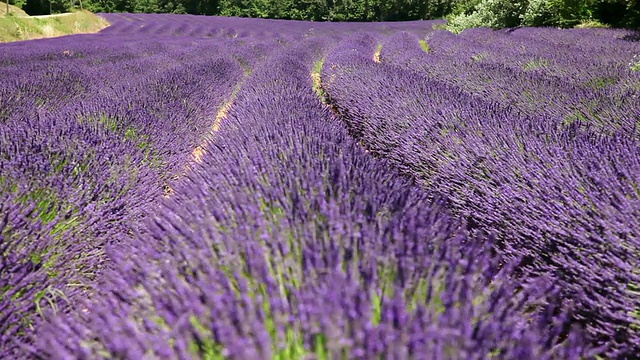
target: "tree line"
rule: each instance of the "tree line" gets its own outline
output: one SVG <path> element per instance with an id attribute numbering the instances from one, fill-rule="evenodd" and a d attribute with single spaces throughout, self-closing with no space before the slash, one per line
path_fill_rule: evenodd
<path id="1" fill-rule="evenodd" d="M 395 21 L 445 18 L 449 21 L 451 30 L 457 30 L 477 26 L 488 26 L 496 28 L 522 26 L 547 26 L 570 27 L 582 24 L 603 25 L 636 28 L 640 27 L 640 0 L 82 0 L 84 8 L 94 12 L 173 13 L 288 19 L 322 21 Z M 33 15 L 51 12 L 66 12 L 78 7 L 78 0 L 9 0 Z"/>

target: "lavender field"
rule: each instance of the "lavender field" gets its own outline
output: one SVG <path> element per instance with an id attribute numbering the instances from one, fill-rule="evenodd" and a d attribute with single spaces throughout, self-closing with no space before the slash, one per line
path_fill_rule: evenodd
<path id="1" fill-rule="evenodd" d="M 627 30 L 527 28 L 507 30 L 471 29 L 456 35 L 441 29 L 441 21 L 377 23 L 332 23 L 151 14 L 103 14 L 112 25 L 96 34 L 0 44 L 0 359 L 639 359 L 640 347 L 640 41 Z"/>

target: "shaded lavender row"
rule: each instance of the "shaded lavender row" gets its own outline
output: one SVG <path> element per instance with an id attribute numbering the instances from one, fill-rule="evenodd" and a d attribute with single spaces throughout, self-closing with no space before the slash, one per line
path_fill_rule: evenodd
<path id="1" fill-rule="evenodd" d="M 556 287 L 544 278 L 525 282 L 511 280 L 508 264 L 499 270 L 500 259 L 493 256 L 490 238 L 479 233 L 467 235 L 462 225 L 449 216 L 441 201 L 429 200 L 430 196 L 393 171 L 385 160 L 374 159 L 350 138 L 341 124 L 318 99 L 311 88 L 311 65 L 329 48 L 329 39 L 313 39 L 300 43 L 256 69 L 245 83 L 219 133 L 209 142 L 204 159 L 175 188 L 175 195 L 161 204 L 157 212 L 141 225 L 135 240 L 112 248 L 113 271 L 106 276 L 99 295 L 67 316 L 56 316 L 38 337 L 38 349 L 44 357 L 65 359 L 124 358 L 302 358 L 311 354 L 320 359 L 384 357 L 394 359 L 421 358 L 428 353 L 432 359 L 482 359 L 492 356 L 523 359 L 576 359 L 589 354 L 566 325 L 565 316 L 554 307 Z"/>
<path id="2" fill-rule="evenodd" d="M 428 36 L 429 52 L 427 53 L 420 48 L 419 41 L 415 35 L 399 33 L 383 40 L 381 61 L 410 69 L 456 87 L 467 93 L 508 106 L 512 106 L 530 116 L 544 116 L 551 119 L 560 126 L 579 121 L 590 123 L 608 133 L 622 131 L 637 135 L 637 119 L 640 114 L 639 99 L 640 93 L 640 74 L 629 69 L 628 62 L 633 56 L 633 46 L 619 47 L 625 49 L 626 58 L 612 54 L 607 62 L 599 58 L 594 62 L 585 57 L 568 57 L 564 54 L 580 53 L 576 51 L 551 51 L 548 46 L 535 46 L 528 42 L 521 42 L 528 50 L 522 55 L 518 43 L 508 36 L 502 34 L 499 40 L 503 46 L 492 49 L 444 31 L 437 31 Z M 634 44 L 621 39 L 619 43 Z"/>
<path id="3" fill-rule="evenodd" d="M 561 30 L 550 28 L 526 28 L 496 31 L 484 28 L 464 31 L 457 38 L 462 41 L 453 43 L 445 39 L 453 47 L 449 48 L 437 47 L 439 51 L 470 51 L 485 56 L 484 61 L 489 62 L 501 63 L 505 66 L 517 70 L 525 69 L 574 83 L 573 85 L 605 88 L 628 77 L 630 73 L 628 65 L 634 55 L 640 53 L 640 45 L 636 42 L 628 40 L 633 33 L 627 30 L 597 29 L 571 29 Z M 606 80 L 607 82 L 597 85 L 593 80 Z"/>
<path id="4" fill-rule="evenodd" d="M 545 117 L 529 118 L 503 106 L 470 95 L 441 81 L 399 67 L 374 62 L 372 56 L 381 38 L 371 34 L 362 34 L 348 39 L 339 44 L 325 60 L 322 75 L 323 87 L 335 108 L 344 118 L 351 131 L 372 153 L 391 160 L 402 173 L 409 175 L 436 195 L 448 197 L 455 213 L 467 220 L 469 228 L 497 233 L 497 250 L 507 258 L 520 259 L 520 268 L 535 274 L 548 274 L 561 283 L 563 305 L 577 305 L 573 320 L 586 328 L 593 343 L 603 346 L 607 357 L 630 356 L 639 352 L 640 334 L 639 252 L 640 206 L 638 187 L 640 171 L 640 154 L 637 142 L 625 134 L 599 135 L 586 125 L 578 122 L 560 129 Z M 525 280 L 529 276 L 516 271 L 514 275 Z"/>
<path id="5" fill-rule="evenodd" d="M 191 15 L 163 14 L 98 14 L 110 22 L 111 26 L 101 31 L 102 34 L 117 35 L 144 35 L 151 40 L 155 37 L 172 36 L 178 36 L 196 40 L 204 38 L 271 39 L 277 39 L 284 42 L 298 40 L 315 35 L 328 36 L 335 38 L 350 33 L 360 31 L 374 31 L 385 34 L 390 34 L 399 31 L 409 31 L 420 34 L 430 31 L 435 24 L 443 24 L 442 20 L 424 21 L 413 21 L 378 23 L 359 23 L 355 22 L 343 23 L 315 22 L 291 20 L 263 19 Z"/>
<path id="6" fill-rule="evenodd" d="M 203 138 L 219 106 L 228 98 L 243 75 L 242 66 L 229 55 L 221 55 L 228 44 L 211 42 L 186 48 L 182 44 L 141 42 L 139 38 L 125 42 L 102 42 L 86 36 L 83 40 L 51 40 L 25 47 L 17 45 L 5 46 L 0 60 L 6 67 L 7 76 L 0 81 L 0 189 L 1 214 L 0 229 L 0 358 L 25 357 L 21 343 L 30 343 L 29 335 L 36 330 L 45 312 L 54 310 L 59 312 L 75 305 L 77 296 L 90 297 L 100 272 L 108 263 L 104 253 L 105 245 L 130 232 L 129 223 L 136 221 L 153 208 L 154 201 L 163 194 L 162 188 L 183 170 L 194 148 Z"/>

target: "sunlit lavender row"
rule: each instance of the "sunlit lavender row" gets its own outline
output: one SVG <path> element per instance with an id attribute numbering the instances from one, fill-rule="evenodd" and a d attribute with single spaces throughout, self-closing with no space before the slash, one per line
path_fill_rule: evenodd
<path id="1" fill-rule="evenodd" d="M 175 15 L 103 14 L 112 25 L 99 33 L 0 45 L 0 317 L 0 358 L 95 359 L 546 359 L 631 358 L 640 351 L 640 156 L 637 125 L 640 120 L 640 64 L 634 63 L 640 47 L 625 30 L 561 30 L 528 28 L 506 31 L 471 29 L 456 35 L 441 30 L 441 21 L 382 23 L 329 23 Z"/>

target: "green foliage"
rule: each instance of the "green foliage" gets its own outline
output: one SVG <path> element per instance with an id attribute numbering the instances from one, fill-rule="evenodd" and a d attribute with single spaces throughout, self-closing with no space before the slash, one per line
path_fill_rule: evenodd
<path id="1" fill-rule="evenodd" d="M 136 13 L 152 13 L 159 12 L 158 0 L 138 0 L 134 2 L 133 3 L 132 10 Z"/>
<path id="2" fill-rule="evenodd" d="M 634 55 L 633 59 L 629 64 L 630 69 L 635 72 L 640 72 L 640 56 L 638 55 Z"/>
<path id="3" fill-rule="evenodd" d="M 589 19 L 587 20 L 581 21 L 580 23 L 575 26 L 575 28 L 609 28 L 610 26 L 599 21 L 597 20 Z"/>
<path id="4" fill-rule="evenodd" d="M 55 220 L 61 207 L 62 201 L 53 190 L 46 188 L 41 188 L 39 189 L 35 189 L 23 195 L 19 198 L 19 202 L 24 205 L 31 204 L 35 204 L 35 208 L 33 213 L 33 217 L 39 218 L 42 222 L 44 224 L 50 223 L 51 221 Z"/>
<path id="5" fill-rule="evenodd" d="M 321 21 L 392 21 L 443 18 L 453 10 L 463 0 L 396 0 L 392 1 L 380 0 L 215 0 L 211 1 L 203 0 L 84 0 L 83 4 L 86 9 L 95 12 L 137 12 L 182 13 L 250 17 L 274 18 Z M 51 0 L 60 2 L 70 9 L 74 0 Z M 35 5 L 40 4 L 40 0 L 31 0 Z M 47 12 L 49 7 L 38 10 L 42 12 Z"/>
<path id="6" fill-rule="evenodd" d="M 193 328 L 197 333 L 197 337 L 189 346 L 190 351 L 195 355 L 205 360 L 213 360 L 224 359 L 223 350 L 222 346 L 214 341 L 212 331 L 201 323 L 197 317 L 191 314 L 189 321 Z M 159 318 L 163 321 L 165 319 Z"/>
<path id="7" fill-rule="evenodd" d="M 426 40 L 422 39 L 419 41 L 421 49 L 425 52 L 428 53 L 430 52 L 430 47 Z"/>
<path id="8" fill-rule="evenodd" d="M 539 59 L 535 59 L 531 60 L 524 65 L 523 69 L 526 71 L 546 67 L 548 66 L 548 62 L 546 59 L 540 58 Z"/>
<path id="9" fill-rule="evenodd" d="M 447 18 L 449 22 L 446 29 L 457 33 L 468 28 L 482 26 L 496 28 L 523 26 L 555 26 L 564 28 L 578 26 L 599 27 L 609 25 L 640 28 L 640 0 L 83 0 L 84 9 L 95 12 L 178 13 L 322 21 L 393 21 Z M 22 8 L 33 15 L 49 13 L 49 3 L 41 0 L 9 0 Z M 66 12 L 79 7 L 79 0 L 51 0 L 51 9 L 53 13 Z"/>
<path id="10" fill-rule="evenodd" d="M 472 59 L 477 62 L 480 61 L 484 60 L 485 58 L 489 56 L 489 53 L 485 52 L 482 52 L 471 56 Z"/>
<path id="11" fill-rule="evenodd" d="M 482 19 L 478 13 L 466 14 L 467 13 L 462 13 L 448 19 L 446 29 L 452 32 L 457 34 L 468 28 L 472 28 L 486 26 L 483 22 Z"/>
<path id="12" fill-rule="evenodd" d="M 596 0 L 593 9 L 595 19 L 607 24 L 617 27 L 626 27 L 638 29 L 640 28 L 640 0 Z"/>
<path id="13" fill-rule="evenodd" d="M 54 288 L 51 285 L 46 288 L 38 292 L 35 297 L 34 300 L 36 307 L 36 311 L 41 318 L 45 317 L 42 311 L 42 302 L 45 302 L 48 306 L 47 308 L 52 309 L 54 314 L 58 312 L 59 310 L 58 304 L 63 301 L 68 302 L 68 298 L 62 290 Z"/>
<path id="14" fill-rule="evenodd" d="M 447 29 L 458 34 L 465 29 L 476 27 L 490 27 L 495 29 L 522 26 L 551 26 L 564 28 L 575 27 L 607 27 L 609 23 L 614 26 L 622 26 L 634 28 L 640 27 L 640 0 L 519 0 L 514 1 L 506 0 L 471 0 L 467 1 L 458 1 L 448 17 Z"/>
<path id="15" fill-rule="evenodd" d="M 611 77 L 601 76 L 597 77 L 595 77 L 590 79 L 585 82 L 585 85 L 591 88 L 596 89 L 604 89 L 616 83 L 616 79 Z"/>
<path id="16" fill-rule="evenodd" d="M 325 99 L 325 94 L 322 88 L 321 79 L 321 74 L 325 59 L 323 57 L 314 63 L 314 67 L 311 75 L 313 83 L 313 88 L 316 93 L 321 99 Z"/>
<path id="17" fill-rule="evenodd" d="M 593 12 L 594 0 L 529 0 L 529 3 L 521 17 L 522 21 L 521 25 L 528 26 L 557 26 L 566 28 L 575 26 L 591 18 Z"/>
<path id="18" fill-rule="evenodd" d="M 477 27 L 489 27 L 497 29 L 502 28 L 515 27 L 520 25 L 520 19 L 521 15 L 528 5 L 528 1 L 494 0 L 482 0 L 475 5 L 472 10 L 466 8 L 460 13 L 449 18 L 448 29 L 453 32 L 458 33 L 468 28 Z"/>
<path id="19" fill-rule="evenodd" d="M 487 26 L 494 28 L 505 28 L 518 26 L 520 21 L 520 14 L 526 6 L 526 2 L 515 2 L 511 0 L 485 0 L 478 5 L 476 10 L 480 15 L 481 19 L 485 22 Z"/>

